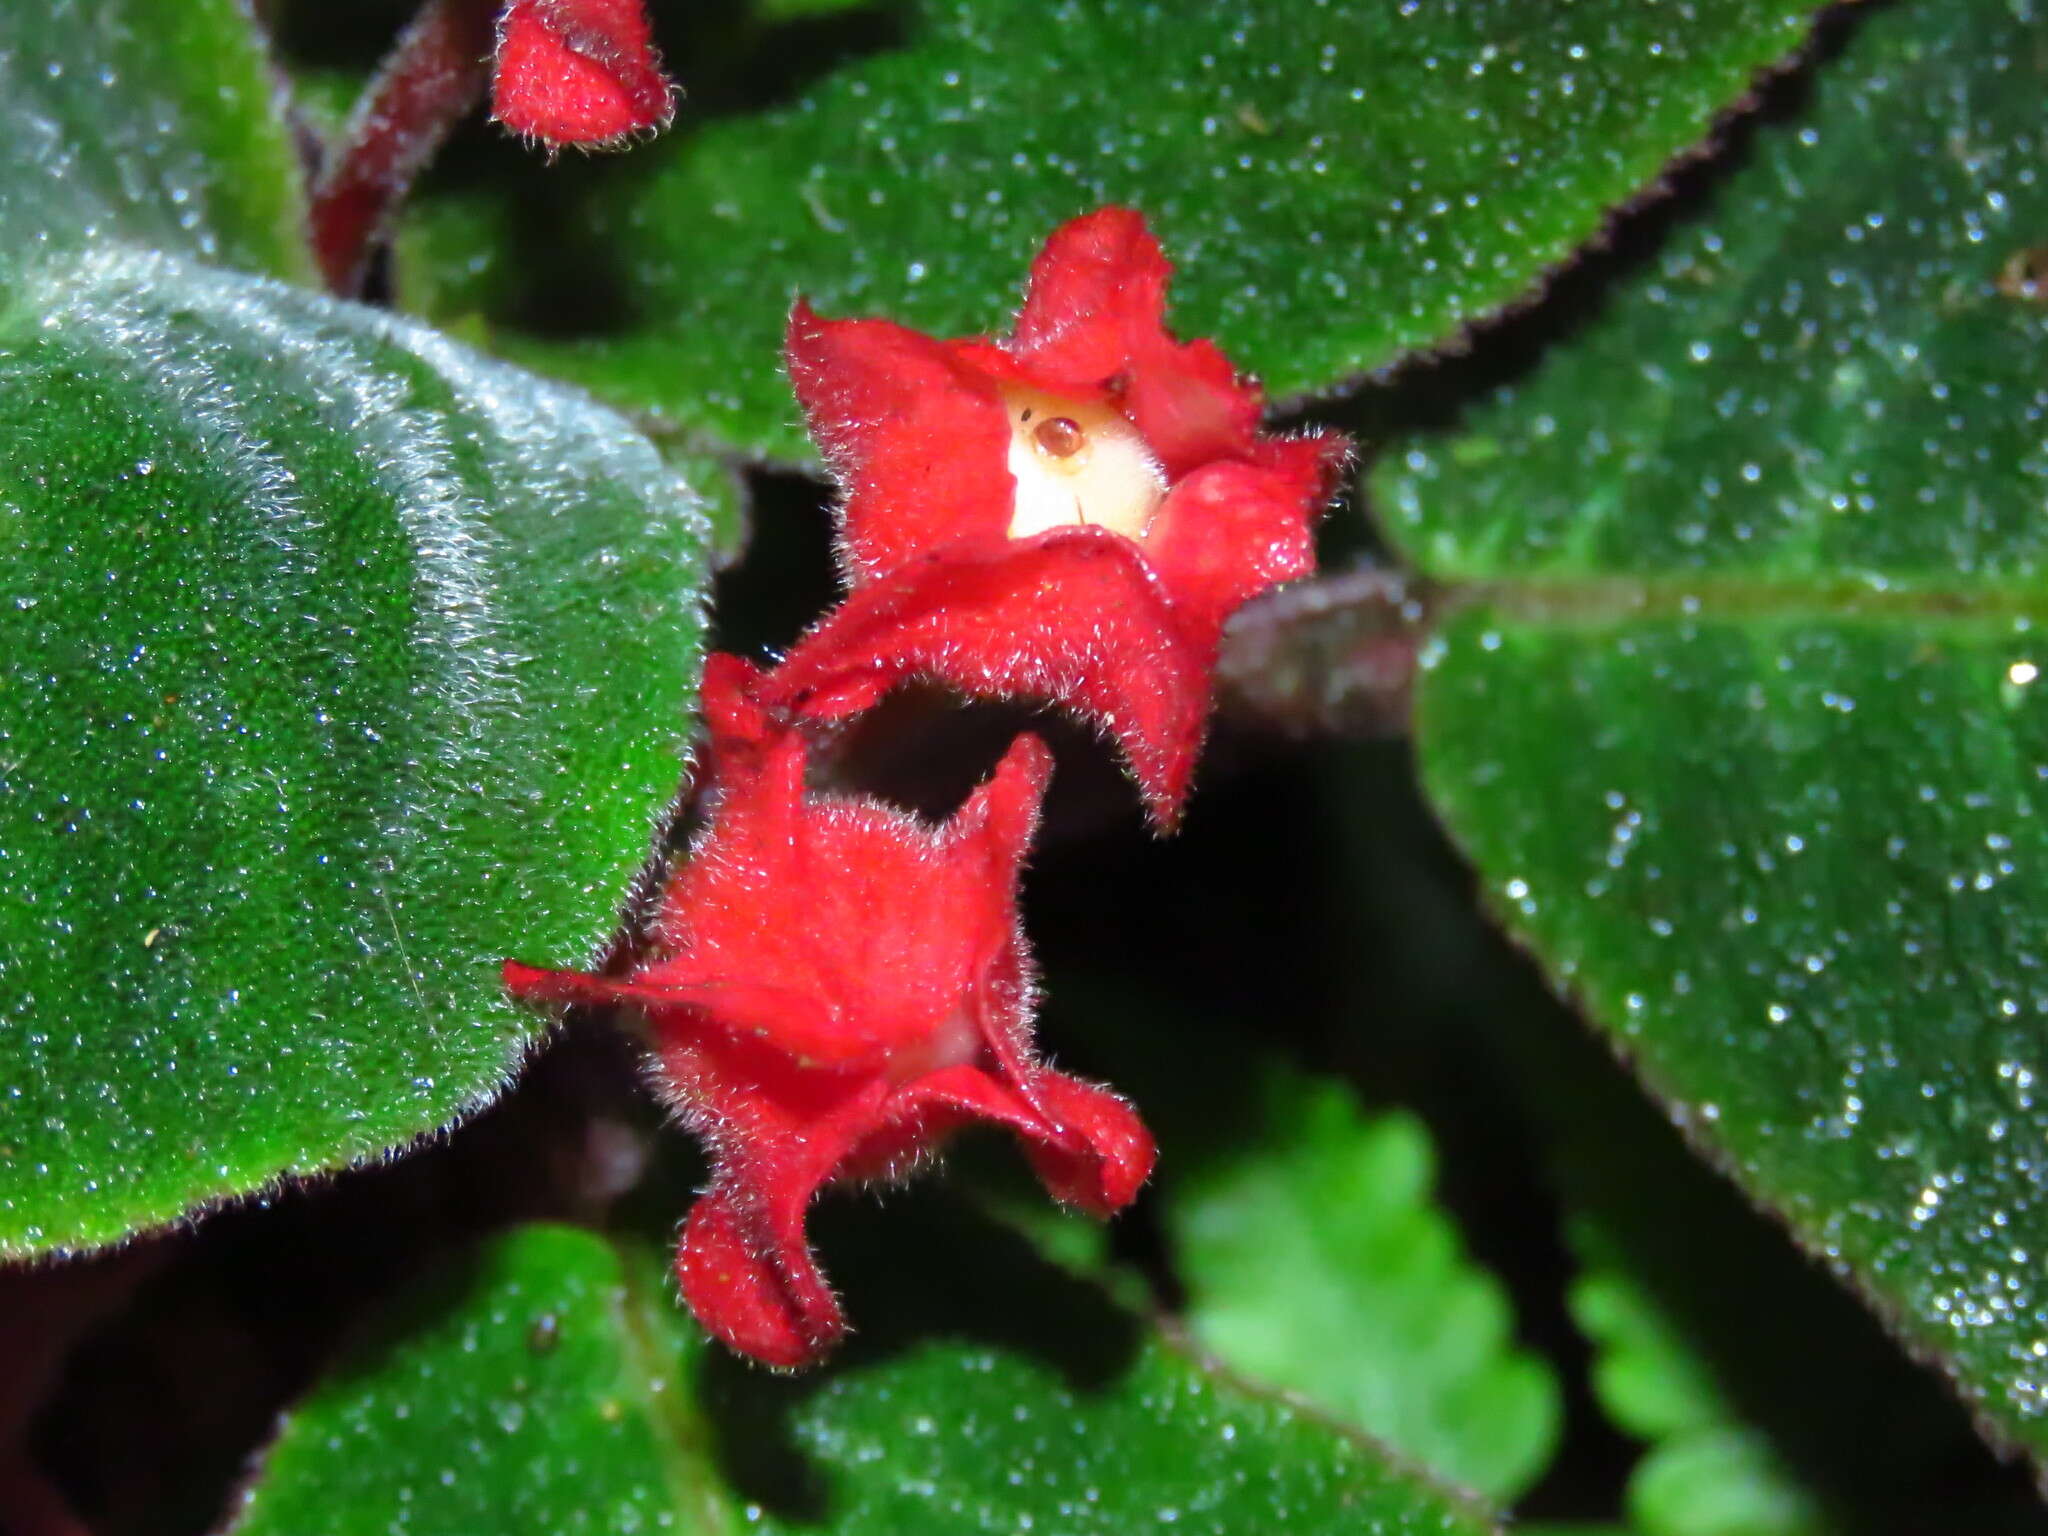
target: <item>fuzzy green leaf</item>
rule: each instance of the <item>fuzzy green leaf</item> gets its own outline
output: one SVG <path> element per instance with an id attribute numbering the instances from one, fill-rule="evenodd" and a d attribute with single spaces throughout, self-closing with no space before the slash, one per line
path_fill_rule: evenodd
<path id="1" fill-rule="evenodd" d="M 1299 1412 L 1213 1376 L 1072 1281 L 1061 1281 L 1005 1249 L 1010 1278 L 1026 1270 L 1065 1315 L 1049 1319 L 1084 1331 L 1077 1348 L 1122 1340 L 1111 1356 L 1089 1353 L 1084 1382 L 1062 1376 L 1063 1347 L 898 1334 L 818 1376 L 782 1381 L 736 1364 L 700 1336 L 672 1301 L 659 1254 L 571 1229 L 540 1227 L 506 1236 L 422 1294 L 346 1369 L 291 1414 L 244 1504 L 237 1536 L 366 1536 L 399 1527 L 421 1536 L 654 1530 L 835 1532 L 850 1536 L 896 1536 L 904 1531 L 1041 1530 L 1118 1533 L 1157 1526 L 1206 1533 L 1479 1533 L 1485 1520 L 1387 1465 L 1372 1448 Z M 893 1265 L 947 1265 L 944 1249 L 894 1256 Z"/>
<path id="2" fill-rule="evenodd" d="M 1392 525 L 1425 570 L 1465 586 L 1465 605 L 1429 656 L 1416 727 L 1431 793 L 1511 922 L 1610 1030 L 1672 1112 L 1811 1248 L 1838 1267 L 2013 1440 L 2048 1453 L 2048 1192 L 2042 1182 L 2048 1023 L 2048 721 L 2044 493 L 2048 493 L 2048 313 L 2013 280 L 2013 264 L 2048 226 L 2040 15 L 2023 0 L 1870 10 L 1798 120 L 1771 125 L 1708 206 L 1529 378 L 1474 410 L 1456 434 L 1390 454 L 1376 484 Z"/>
<path id="3" fill-rule="evenodd" d="M 137 243 L 284 278 L 309 279 L 314 267 L 305 238 L 298 155 L 273 107 L 274 81 L 246 8 L 235 0 L 183 0 L 172 6 L 138 0 L 48 0 L 0 7 L 0 125 L 8 151 L 0 170 L 0 318 L 20 322 L 14 286 L 27 266 L 115 234 Z"/>
<path id="4" fill-rule="evenodd" d="M 578 961 L 605 938 L 679 769 L 675 750 L 699 638 L 704 523 L 691 491 L 625 421 L 589 401 L 388 316 L 213 264 L 213 258 L 295 269 L 279 231 L 295 179 L 239 6 L 119 2 L 0 12 L 0 122 L 13 149 L 0 171 L 0 535 L 6 573 L 0 623 L 0 1254 L 101 1243 L 278 1178 L 388 1152 L 488 1098 L 505 1082 L 543 1025 L 500 995 L 501 956 Z"/>
<path id="5" fill-rule="evenodd" d="M 776 31 L 677 38 L 668 56 L 686 86 L 702 80 L 728 116 L 686 119 L 620 166 L 499 162 L 489 175 L 459 178 L 417 207 L 401 254 L 407 301 L 439 319 L 483 309 L 507 353 L 753 451 L 808 458 L 778 365 L 790 296 L 801 289 L 826 313 L 884 315 L 944 334 L 999 332 L 1016 305 L 1026 263 L 1054 224 L 1107 201 L 1145 209 L 1180 267 L 1174 322 L 1187 334 L 1211 335 L 1280 396 L 1325 387 L 1447 338 L 1515 297 L 1594 234 L 1615 204 L 1636 194 L 1745 92 L 1755 72 L 1794 49 L 1815 6 L 1790 0 L 1709 0 L 1674 8 L 1627 0 L 1310 4 L 1273 0 L 1223 7 L 1163 7 L 1142 1 L 924 0 L 908 7 L 869 57 L 840 62 L 785 106 L 738 113 L 716 85 L 783 46 Z"/>

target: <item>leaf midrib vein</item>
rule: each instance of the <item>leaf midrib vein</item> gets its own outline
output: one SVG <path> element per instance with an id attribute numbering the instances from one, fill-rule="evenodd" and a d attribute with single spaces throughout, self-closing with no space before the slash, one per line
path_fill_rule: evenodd
<path id="1" fill-rule="evenodd" d="M 2048 622 L 2048 574 L 2018 573 L 2001 584 L 1937 585 L 1873 577 L 1801 578 L 1725 573 L 1665 573 L 1643 576 L 1587 574 L 1452 579 L 1439 582 L 1428 607 L 1438 618 L 1480 607 L 1503 619 L 1553 626 L 1603 626 L 1634 622 L 1751 620 L 1996 626 L 2007 629 Z"/>

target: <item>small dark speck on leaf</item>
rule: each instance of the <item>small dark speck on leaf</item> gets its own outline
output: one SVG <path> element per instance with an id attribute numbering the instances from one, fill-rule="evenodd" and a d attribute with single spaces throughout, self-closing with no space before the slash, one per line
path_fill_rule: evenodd
<path id="1" fill-rule="evenodd" d="M 2015 251 L 2006 261 L 2000 271 L 1996 283 L 1997 290 L 2007 298 L 2038 305 L 2048 305 L 2048 244 L 2041 244 Z"/>
<path id="2" fill-rule="evenodd" d="M 532 1322 L 527 1334 L 527 1346 L 530 1352 L 536 1354 L 546 1354 L 553 1351 L 559 1343 L 560 1326 L 558 1317 L 552 1313 L 543 1313 Z"/>

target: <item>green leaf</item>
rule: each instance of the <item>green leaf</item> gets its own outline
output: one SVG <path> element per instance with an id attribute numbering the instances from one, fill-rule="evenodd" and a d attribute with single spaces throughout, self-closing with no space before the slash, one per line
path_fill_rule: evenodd
<path id="1" fill-rule="evenodd" d="M 2003 1475 L 1945 1386 L 1910 1362 L 1852 1297 L 1784 1241 L 1781 1227 L 1700 1162 L 1582 1022 L 1540 994 L 1534 975 L 1459 998 L 1485 1039 L 1457 1038 L 1453 1049 L 1493 1053 L 1539 1128 L 1543 1180 L 1567 1210 L 1566 1235 L 1583 1268 L 1567 1294 L 1573 1316 L 1592 1345 L 1590 1384 L 1607 1417 L 1630 1436 L 1651 1442 L 1630 1483 L 1662 1481 L 1661 1466 L 1698 1457 L 1692 1443 L 1742 1445 L 1740 1483 L 1825 1530 L 1906 1536 L 1932 1529 L 2027 1533 L 2042 1528 L 2040 1503 L 2018 1478 Z M 1673 1500 L 1658 1518 L 1638 1509 L 1642 1522 L 1682 1523 L 1689 1504 Z"/>
<path id="2" fill-rule="evenodd" d="M 626 1258 L 591 1232 L 536 1225 L 499 1239 L 423 1284 L 326 1384 L 290 1413 L 233 1528 L 241 1534 L 379 1532 L 400 1520 L 412 1532 L 553 1533 L 722 1530 L 731 1516 L 713 1484 L 688 1400 L 694 1348 L 676 1343 L 664 1288 L 645 1262 Z"/>
<path id="3" fill-rule="evenodd" d="M 1513 1348 L 1513 1318 L 1505 1291 L 1464 1255 L 1455 1226 L 1432 1202 L 1433 1158 L 1427 1130 L 1409 1114 L 1365 1115 L 1342 1086 L 1284 1077 L 1269 1083 L 1264 1138 L 1167 1183 L 1166 1211 L 1193 1334 L 1235 1369 L 1303 1396 L 1453 1480 L 1501 1500 L 1525 1490 L 1546 1467 L 1559 1436 L 1561 1408 L 1556 1380 L 1541 1358 Z"/>
<path id="4" fill-rule="evenodd" d="M 751 538 L 753 510 L 743 470 L 728 457 L 707 452 L 662 433 L 651 438 L 669 469 L 697 492 L 707 524 L 706 555 L 713 569 L 723 569 L 743 559 Z"/>
<path id="5" fill-rule="evenodd" d="M 1435 642 L 1418 703 L 1418 736 L 1430 792 L 1510 921 L 1607 1028 L 1694 1138 L 1875 1302 L 1917 1351 L 1943 1362 L 1984 1417 L 2038 1456 L 2048 1451 L 2048 1192 L 2043 1186 L 2048 840 L 2048 703 L 2043 498 L 2048 488 L 2048 313 L 2001 290 L 2000 271 L 2048 225 L 2040 106 L 2048 69 L 2032 4 L 1975 0 L 1861 12 L 1843 56 L 1818 73 L 1805 115 L 1770 127 L 1707 206 L 1529 377 L 1476 408 L 1456 434 L 1390 454 L 1376 483 L 1390 520 L 1420 565 L 1462 588 L 1462 608 Z"/>
<path id="6" fill-rule="evenodd" d="M 272 106 L 275 85 L 245 5 L 235 0 L 46 0 L 0 7 L 0 130 L 8 151 L 0 172 L 0 309 L 12 310 L 22 267 L 117 231 L 138 243 L 285 278 L 310 279 L 314 269 L 306 240 L 297 153 Z"/>
<path id="7" fill-rule="evenodd" d="M 1073 1344 L 950 1337 L 958 1310 L 937 1306 L 943 1333 L 884 1331 L 842 1365 L 799 1380 L 771 1378 L 706 1345 L 672 1300 L 663 1257 L 640 1245 L 555 1226 L 507 1235 L 418 1296 L 363 1353 L 290 1415 L 234 1526 L 240 1536 L 498 1532 L 818 1530 L 891 1536 L 910 1530 L 1046 1530 L 1121 1533 L 1158 1526 L 1201 1532 L 1482 1532 L 1488 1522 L 1386 1464 L 1373 1449 L 1304 1413 L 1213 1376 L 1075 1282 L 1038 1267 L 990 1230 L 974 1234 L 1000 1265 L 975 1273 L 981 1306 L 1004 1291 L 1035 1315 L 1024 1324 L 1073 1330 Z M 932 1300 L 916 1278 L 888 1274 L 884 1284 Z M 918 1250 L 910 1263 L 947 1265 L 947 1250 Z M 871 1297 L 856 1301 L 864 1326 L 879 1322 Z"/>
<path id="8" fill-rule="evenodd" d="M 1581 1222 L 1576 1247 L 1597 1256 L 1571 1287 L 1571 1313 L 1596 1348 L 1592 1382 L 1603 1408 L 1620 1427 L 1655 1444 L 1631 1472 L 1628 1501 L 1632 1520 L 1645 1536 L 1818 1536 L 1834 1528 L 1816 1495 L 1803 1485 L 1764 1431 L 1749 1425 L 1716 1381 L 1711 1361 L 1696 1352 L 1679 1319 L 1666 1313 L 1653 1292 L 1628 1270 L 1624 1259 Z"/>
<path id="9" fill-rule="evenodd" d="M 1814 1500 L 1796 1485 L 1760 1435 L 1728 1426 L 1684 1435 L 1656 1448 L 1633 1475 L 1628 1500 L 1631 1519 L 1644 1536 L 1816 1536 L 1831 1529 Z"/>
<path id="10" fill-rule="evenodd" d="M 768 19 L 777 21 L 825 16 L 852 9 L 862 4 L 866 0 L 756 0 L 755 9 L 757 13 Z"/>
<path id="11" fill-rule="evenodd" d="M 505 954 L 575 962 L 605 938 L 678 773 L 675 747 L 697 651 L 704 521 L 688 488 L 628 424 L 589 401 L 387 316 L 204 262 L 206 255 L 258 259 L 296 170 L 265 159 L 279 141 L 238 7 L 135 2 L 0 16 L 0 113 L 16 152 L 0 169 L 0 540 L 6 550 L 0 677 L 0 1254 L 102 1243 L 216 1199 L 398 1147 L 495 1094 L 544 1025 L 503 998 L 496 967 Z"/>
<path id="12" fill-rule="evenodd" d="M 1654 1294 L 1611 1255 L 1599 1263 L 1590 1263 L 1572 1286 L 1569 1299 L 1572 1316 L 1596 1349 L 1591 1381 L 1603 1408 L 1616 1425 L 1639 1439 L 1658 1440 L 1734 1418 L 1736 1412 L 1718 1387 L 1710 1362 L 1697 1353 L 1677 1320 L 1666 1314 Z M 1576 1245 L 1582 1252 L 1594 1245 L 1583 1236 Z"/>
<path id="13" fill-rule="evenodd" d="M 1058 1032 L 1061 1065 L 1113 1084 L 1141 1108 L 1159 1146 L 1156 1201 L 1183 1324 L 1197 1343 L 1242 1378 L 1295 1394 L 1438 1475 L 1503 1503 L 1538 1481 L 1558 1446 L 1562 1413 L 1558 1383 L 1547 1361 L 1516 1345 L 1516 1317 L 1504 1287 L 1464 1251 L 1458 1224 L 1436 1196 L 1436 1158 L 1429 1131 L 1413 1114 L 1363 1110 L 1347 1085 L 1289 1066 L 1261 1013 L 1234 1011 L 1207 995 L 1192 997 L 1160 979 L 1059 964 L 1048 964 L 1046 1023 Z M 948 1156 L 948 1183 L 975 1188 L 978 1200 L 1055 1262 L 1144 1297 L 1150 1289 L 1134 1269 L 1112 1264 L 1110 1235 L 1098 1224 L 1051 1205 L 1013 1156 L 996 1165 L 966 1146 Z M 1167 949 L 1186 943 L 1184 929 L 1167 919 Z"/>
<path id="14" fill-rule="evenodd" d="M 617 166 L 499 162 L 416 206 L 400 262 L 406 302 L 439 318 L 485 310 L 506 352 L 752 451 L 808 458 L 778 366 L 783 320 L 798 289 L 829 314 L 880 314 L 944 334 L 999 331 L 1016 304 L 1027 262 L 1055 223 L 1107 201 L 1143 207 L 1180 267 L 1174 322 L 1185 334 L 1211 335 L 1280 396 L 1325 387 L 1447 338 L 1515 297 L 1595 233 L 1615 203 L 1636 194 L 1799 40 L 1814 5 L 1786 0 L 1709 0 L 1674 8 L 1635 2 L 1304 5 L 1290 0 L 1191 8 L 1118 0 L 1086 5 L 1028 0 L 922 0 L 871 56 L 838 66 L 776 109 L 690 120 Z M 743 61 L 684 44 L 669 59 L 687 86 L 744 74 Z M 738 45 L 755 62 L 776 57 L 781 35 L 757 30 Z"/>

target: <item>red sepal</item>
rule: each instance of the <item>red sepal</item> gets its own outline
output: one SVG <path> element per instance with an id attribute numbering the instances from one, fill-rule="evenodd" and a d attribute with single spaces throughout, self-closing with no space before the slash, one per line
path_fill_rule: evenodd
<path id="1" fill-rule="evenodd" d="M 673 115 L 675 90 L 659 65 L 643 0 L 510 0 L 499 19 L 492 85 L 492 115 L 509 130 L 551 145 L 602 146 L 667 126 Z"/>

